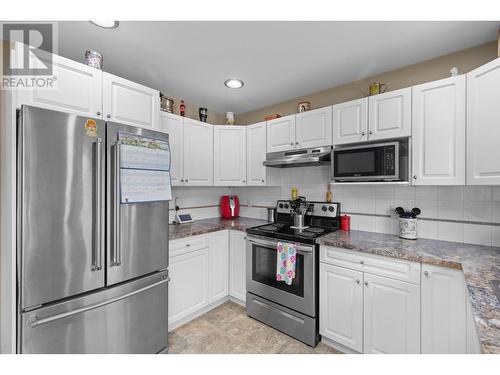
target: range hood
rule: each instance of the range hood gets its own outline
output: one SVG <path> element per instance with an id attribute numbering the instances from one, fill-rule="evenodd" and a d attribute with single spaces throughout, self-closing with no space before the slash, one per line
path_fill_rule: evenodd
<path id="1" fill-rule="evenodd" d="M 284 151 L 282 152 L 268 153 L 266 159 L 263 163 L 264 166 L 271 167 L 283 168 L 296 167 L 309 166 L 326 165 L 330 164 L 332 146 L 324 146 L 324 147 L 296 150 Z"/>

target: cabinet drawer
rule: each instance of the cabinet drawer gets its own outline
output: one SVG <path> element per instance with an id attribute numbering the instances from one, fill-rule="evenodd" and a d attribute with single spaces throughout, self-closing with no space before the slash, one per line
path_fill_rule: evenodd
<path id="1" fill-rule="evenodd" d="M 420 263 L 397 259 L 362 253 L 350 250 L 326 246 L 321 246 L 320 251 L 320 261 L 326 263 L 348 268 L 386 277 L 416 284 L 420 284 Z"/>
<path id="2" fill-rule="evenodd" d="M 169 256 L 171 257 L 187 253 L 196 250 L 207 248 L 209 245 L 208 239 L 208 235 L 202 235 L 195 236 L 169 241 Z"/>

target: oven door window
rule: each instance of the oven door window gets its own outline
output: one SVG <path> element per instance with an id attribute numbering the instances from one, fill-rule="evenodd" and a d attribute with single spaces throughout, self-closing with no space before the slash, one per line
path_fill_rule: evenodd
<path id="1" fill-rule="evenodd" d="M 277 249 L 254 244 L 252 247 L 252 280 L 256 282 L 270 286 L 287 292 L 302 297 L 304 296 L 304 255 L 297 253 L 296 262 L 295 278 L 293 280 L 291 285 L 287 285 L 285 282 L 276 280 L 277 264 Z"/>

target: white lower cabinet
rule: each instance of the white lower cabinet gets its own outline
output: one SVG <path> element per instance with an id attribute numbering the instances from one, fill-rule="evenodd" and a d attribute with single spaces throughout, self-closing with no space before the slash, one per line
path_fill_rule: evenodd
<path id="1" fill-rule="evenodd" d="M 356 351 L 363 352 L 363 273 L 345 268 L 330 265 L 321 263 L 320 268 L 320 334 Z"/>
<path id="2" fill-rule="evenodd" d="M 230 286 L 229 293 L 230 296 L 239 300 L 244 301 L 246 300 L 246 232 L 230 231 L 229 275 L 230 279 L 229 286 Z"/>
<path id="3" fill-rule="evenodd" d="M 467 295 L 463 271 L 431 265 L 422 265 L 422 272 L 421 294 L 422 300 L 422 353 L 437 353 L 446 354 L 450 353 L 461 354 L 467 353 Z"/>
<path id="4" fill-rule="evenodd" d="M 169 325 L 173 325 L 178 321 L 201 309 L 209 303 L 209 285 L 208 281 L 209 275 L 209 248 L 202 249 L 186 253 L 170 258 L 169 265 L 169 275 L 171 280 L 169 285 L 168 306 Z"/>
<path id="5" fill-rule="evenodd" d="M 209 302 L 211 303 L 227 296 L 229 291 L 229 232 L 225 229 L 224 231 L 216 232 L 210 234 L 209 245 L 210 243 L 209 266 Z"/>
<path id="6" fill-rule="evenodd" d="M 364 278 L 364 353 L 374 354 L 379 353 L 420 353 L 420 287 L 413 284 L 365 273 Z"/>

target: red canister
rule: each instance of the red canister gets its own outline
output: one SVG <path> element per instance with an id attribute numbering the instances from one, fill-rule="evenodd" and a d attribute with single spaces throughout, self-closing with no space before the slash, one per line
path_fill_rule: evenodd
<path id="1" fill-rule="evenodd" d="M 350 231 L 350 216 L 346 215 L 342 215 L 340 218 L 340 229 L 346 231 Z"/>

